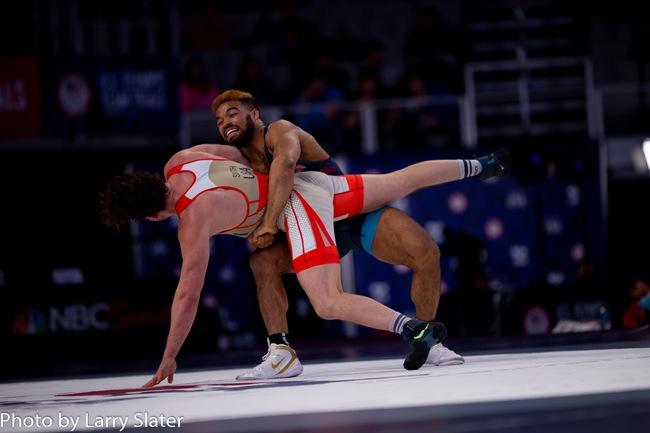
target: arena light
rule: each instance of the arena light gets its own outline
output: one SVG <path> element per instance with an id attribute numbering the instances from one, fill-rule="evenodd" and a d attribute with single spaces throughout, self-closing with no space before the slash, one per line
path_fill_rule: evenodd
<path id="1" fill-rule="evenodd" d="M 650 172 L 650 139 L 646 139 L 643 143 L 643 151 L 645 158 L 646 162 L 646 166 Z"/>

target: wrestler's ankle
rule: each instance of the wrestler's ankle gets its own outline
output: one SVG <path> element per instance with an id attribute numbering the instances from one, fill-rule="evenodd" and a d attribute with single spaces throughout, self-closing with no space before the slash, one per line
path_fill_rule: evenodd
<path id="1" fill-rule="evenodd" d="M 267 342 L 269 345 L 272 344 L 281 344 L 285 345 L 290 346 L 289 340 L 288 337 L 288 332 L 282 332 L 278 333 L 270 334 L 267 338 Z"/>

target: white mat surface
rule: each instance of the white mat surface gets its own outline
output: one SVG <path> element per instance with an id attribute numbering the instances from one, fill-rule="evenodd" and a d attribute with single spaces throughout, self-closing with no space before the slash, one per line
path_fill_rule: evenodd
<path id="1" fill-rule="evenodd" d="M 180 422 L 181 426 L 191 422 L 301 413 L 352 411 L 367 409 L 393 408 L 566 396 L 637 390 L 650 390 L 650 348 L 504 354 L 467 357 L 464 366 L 426 367 L 414 372 L 403 371 L 400 359 L 368 361 L 305 364 L 305 373 L 297 378 L 257 382 L 238 382 L 233 379 L 242 369 L 214 370 L 177 374 L 174 384 L 150 391 L 136 389 L 148 380 L 150 376 L 127 376 L 0 384 L 0 431 L 73 431 L 89 431 L 109 428 L 161 426 L 161 414 L 169 427 Z M 145 426 L 145 411 L 149 416 Z"/>

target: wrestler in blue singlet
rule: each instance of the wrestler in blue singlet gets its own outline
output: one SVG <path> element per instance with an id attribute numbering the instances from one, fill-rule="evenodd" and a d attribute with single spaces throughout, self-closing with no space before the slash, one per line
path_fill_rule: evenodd
<path id="1" fill-rule="evenodd" d="M 380 218 L 386 207 L 384 207 L 369 213 L 361 214 L 351 218 L 339 221 L 334 223 L 336 242 L 340 257 L 344 257 L 349 251 L 363 249 L 373 256 L 372 247 Z M 328 159 L 317 161 L 313 161 L 299 160 L 296 165 L 296 171 L 319 171 L 329 175 L 343 175 L 344 173 L 331 155 Z M 264 153 L 270 165 L 273 159 L 273 155 L 266 145 L 265 139 Z M 268 125 L 266 125 L 264 131 L 265 138 L 268 130 Z"/>

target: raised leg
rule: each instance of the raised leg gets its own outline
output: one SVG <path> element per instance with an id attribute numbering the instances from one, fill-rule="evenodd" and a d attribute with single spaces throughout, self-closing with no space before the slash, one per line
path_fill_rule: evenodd
<path id="1" fill-rule="evenodd" d="M 364 190 L 364 198 L 362 212 L 368 212 L 379 208 L 393 201 L 408 195 L 416 190 L 460 179 L 460 168 L 457 160 L 433 160 L 417 163 L 391 173 L 375 175 L 362 175 Z"/>
<path id="2" fill-rule="evenodd" d="M 509 175 L 511 160 L 509 152 L 505 149 L 501 149 L 493 153 L 475 160 L 431 160 L 417 163 L 391 173 L 380 175 L 362 175 L 364 187 L 364 198 L 362 212 L 368 212 L 379 208 L 391 202 L 407 195 L 419 189 L 473 176 L 478 176 L 482 179 L 493 177 L 505 177 Z"/>

